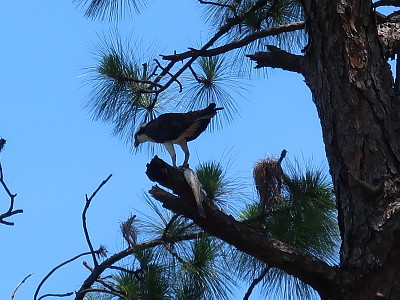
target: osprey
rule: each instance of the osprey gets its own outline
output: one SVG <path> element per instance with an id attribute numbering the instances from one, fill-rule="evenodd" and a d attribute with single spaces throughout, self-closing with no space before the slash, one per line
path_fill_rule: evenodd
<path id="1" fill-rule="evenodd" d="M 215 103 L 211 103 L 208 107 L 202 110 L 192 111 L 185 113 L 169 113 L 163 114 L 148 123 L 142 123 L 134 136 L 135 141 L 134 146 L 136 147 L 140 144 L 149 141 L 163 144 L 170 155 L 172 160 L 173 166 L 176 167 L 176 155 L 173 144 L 178 144 L 182 149 L 185 155 L 183 167 L 188 167 L 189 153 L 187 142 L 196 139 L 207 127 L 212 117 L 216 115 L 217 111 L 224 108 L 217 108 Z"/>

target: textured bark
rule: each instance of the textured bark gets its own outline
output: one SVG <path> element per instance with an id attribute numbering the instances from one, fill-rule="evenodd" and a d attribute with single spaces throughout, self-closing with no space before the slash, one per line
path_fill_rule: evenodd
<path id="1" fill-rule="evenodd" d="M 395 260 L 399 250 L 399 222 L 398 218 L 400 205 L 399 191 L 400 187 L 399 170 L 400 155 L 399 134 L 399 99 L 394 92 L 391 72 L 382 52 L 377 33 L 375 18 L 370 1 L 358 0 L 340 1 L 320 0 L 318 1 L 304 1 L 304 5 L 309 38 L 309 42 L 304 59 L 304 74 L 307 84 L 311 89 L 321 122 L 325 147 L 336 192 L 342 241 L 341 254 L 341 269 L 351 270 L 352 278 L 344 276 L 337 295 L 331 295 L 328 299 L 373 299 L 380 297 L 387 299 L 400 299 L 400 260 Z"/>

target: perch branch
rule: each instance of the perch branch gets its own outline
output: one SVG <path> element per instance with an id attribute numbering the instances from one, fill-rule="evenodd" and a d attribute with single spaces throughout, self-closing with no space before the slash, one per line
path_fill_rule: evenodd
<path id="1" fill-rule="evenodd" d="M 180 170 L 170 166 L 155 156 L 148 166 L 146 173 L 151 180 L 155 181 L 173 191 L 177 196 L 171 194 L 156 186 L 151 189 L 150 193 L 154 198 L 162 203 L 164 207 L 193 220 L 199 226 L 206 232 L 217 237 L 234 246 L 239 250 L 252 256 L 266 263 L 270 266 L 279 268 L 288 273 L 300 279 L 314 288 L 318 291 L 324 289 L 328 286 L 334 289 L 337 284 L 337 274 L 335 269 L 316 257 L 299 252 L 295 249 L 286 245 L 279 241 L 253 229 L 246 224 L 235 220 L 233 217 L 222 212 L 210 201 L 205 198 L 203 200 L 203 207 L 206 212 L 207 218 L 203 218 L 198 215 L 197 208 L 193 196 L 189 194 L 187 184 L 182 178 L 183 176 Z"/>

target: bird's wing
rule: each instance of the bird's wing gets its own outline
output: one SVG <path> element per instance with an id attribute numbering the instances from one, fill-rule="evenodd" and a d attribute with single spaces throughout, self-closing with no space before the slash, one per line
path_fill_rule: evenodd
<path id="1" fill-rule="evenodd" d="M 153 120 L 146 125 L 146 134 L 151 137 L 155 142 L 159 143 L 163 143 L 168 141 L 172 141 L 178 139 L 182 134 L 186 130 L 193 124 L 193 120 L 191 118 L 187 118 L 186 114 L 182 113 L 167 113 L 161 115 L 157 118 Z"/>

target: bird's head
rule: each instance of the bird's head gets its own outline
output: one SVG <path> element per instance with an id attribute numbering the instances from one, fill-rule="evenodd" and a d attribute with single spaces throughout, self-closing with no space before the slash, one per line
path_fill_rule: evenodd
<path id="1" fill-rule="evenodd" d="M 145 132 L 145 128 L 147 124 L 148 123 L 144 123 L 140 125 L 138 129 L 134 135 L 134 146 L 137 147 L 142 143 L 148 140 L 146 135 Z"/>

